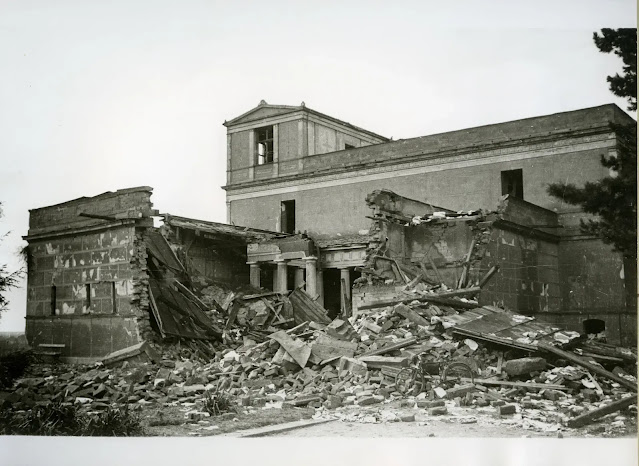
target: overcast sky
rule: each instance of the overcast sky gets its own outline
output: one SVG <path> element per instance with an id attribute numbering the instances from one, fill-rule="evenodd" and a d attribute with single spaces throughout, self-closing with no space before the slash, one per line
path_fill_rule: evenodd
<path id="1" fill-rule="evenodd" d="M 412 137 L 615 102 L 625 110 L 626 103 L 610 94 L 605 76 L 621 70 L 621 59 L 600 53 L 593 44 L 591 33 L 604 27 L 636 27 L 636 4 L 634 0 L 524 2 L 502 1 L 327 2 L 226 1 L 0 1 L 0 145 L 1 163 L 0 199 L 4 204 L 0 233 L 11 232 L 0 245 L 0 262 L 15 268 L 20 265 L 16 254 L 28 229 L 28 209 L 142 184 L 154 187 L 153 203 L 161 212 L 225 222 L 226 134 L 222 123 L 256 106 L 262 98 L 272 104 L 298 105 L 303 101 L 311 108 L 395 139 Z M 27 292 L 23 288 L 10 293 L 11 307 L 0 319 L 0 331 L 23 331 Z"/>

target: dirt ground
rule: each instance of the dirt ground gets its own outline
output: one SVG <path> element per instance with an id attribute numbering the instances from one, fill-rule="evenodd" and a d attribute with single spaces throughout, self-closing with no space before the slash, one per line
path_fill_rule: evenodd
<path id="1" fill-rule="evenodd" d="M 400 407 L 398 402 L 372 407 L 345 407 L 335 411 L 323 411 L 324 417 L 340 416 L 344 419 L 273 434 L 268 437 L 326 437 L 395 438 L 428 437 L 453 438 L 473 437 L 488 438 L 620 438 L 633 438 L 637 436 L 637 418 L 635 413 L 627 411 L 610 415 L 580 429 L 568 429 L 556 424 L 530 426 L 527 430 L 520 414 L 499 418 L 490 407 L 482 409 L 452 407 L 445 416 L 429 416 L 425 409 Z M 214 436 L 311 418 L 317 413 L 311 408 L 273 409 L 260 409 L 208 418 L 193 423 L 184 418 L 185 409 L 178 406 L 146 409 L 141 413 L 146 435 L 179 437 L 190 436 Z M 415 415 L 413 422 L 387 422 L 373 423 L 352 421 L 353 416 L 366 415 L 378 415 L 382 412 L 391 412 L 398 416 Z M 624 427 L 612 427 L 611 422 L 620 416 L 624 418 Z"/>

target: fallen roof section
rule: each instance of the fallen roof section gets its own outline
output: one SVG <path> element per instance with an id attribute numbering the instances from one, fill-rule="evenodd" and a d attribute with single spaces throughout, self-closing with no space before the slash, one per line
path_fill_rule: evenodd
<path id="1" fill-rule="evenodd" d="M 206 233 L 216 235 L 225 235 L 240 239 L 246 242 L 251 241 L 262 241 L 277 238 L 284 238 L 292 235 L 284 233 L 239 226 L 177 216 L 165 213 L 163 215 L 165 224 L 174 227 L 186 229 L 201 233 Z"/>

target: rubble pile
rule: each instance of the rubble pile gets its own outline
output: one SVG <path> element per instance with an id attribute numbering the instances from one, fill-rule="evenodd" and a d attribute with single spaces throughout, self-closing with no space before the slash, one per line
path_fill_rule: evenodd
<path id="1" fill-rule="evenodd" d="M 416 299 L 403 299 L 344 320 L 336 319 L 328 324 L 305 322 L 291 327 L 295 310 L 285 296 L 272 293 L 267 295 L 220 297 L 222 311 L 215 311 L 220 319 L 225 306 L 227 312 L 224 348 L 207 358 L 202 352 L 199 358 L 175 345 L 164 350 L 161 360 L 135 365 L 126 361 L 110 368 L 100 363 L 93 367 L 39 366 L 27 377 L 18 381 L 11 392 L 5 393 L 3 401 L 22 409 L 52 401 L 86 404 L 92 409 L 104 408 L 111 403 L 127 403 L 184 406 L 190 419 L 197 419 L 207 392 L 224 391 L 235 398 L 239 409 L 314 407 L 317 417 L 335 417 L 351 422 L 425 422 L 429 416 L 448 416 L 452 422 L 473 423 L 481 413 L 491 414 L 488 419 L 507 419 L 531 430 L 559 430 L 588 412 L 616 403 L 625 407 L 636 404 L 636 394 L 629 387 L 636 384 L 636 353 L 594 341 L 581 342 L 580 357 L 591 360 L 586 367 L 551 353 L 523 350 L 535 338 L 525 334 L 523 343 L 514 338 L 511 343 L 494 344 L 490 335 L 476 334 L 481 338 L 471 338 L 463 334 L 460 322 L 477 305 L 466 299 L 452 298 L 443 305 Z M 399 391 L 396 379 L 400 370 L 426 363 L 430 369 L 420 390 L 407 392 Z M 453 363 L 464 363 L 473 373 L 455 374 L 444 381 L 444 370 Z M 557 331 L 553 343 L 575 344 L 580 338 L 573 332 Z M 596 374 L 591 370 L 594 359 L 583 354 L 594 355 L 604 353 L 602 363 L 612 367 L 612 380 L 603 366 Z M 628 417 L 611 413 L 607 428 L 623 428 Z M 513 322 L 527 322 L 524 316 L 513 315 Z"/>

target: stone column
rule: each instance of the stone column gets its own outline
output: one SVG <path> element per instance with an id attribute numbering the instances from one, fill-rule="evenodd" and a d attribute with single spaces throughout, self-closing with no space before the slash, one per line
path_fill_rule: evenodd
<path id="1" fill-rule="evenodd" d="M 324 306 L 324 296 L 323 275 L 323 269 L 319 268 L 318 267 L 316 280 L 317 286 L 317 291 L 319 296 L 317 300 L 317 303 L 323 306 Z"/>
<path id="2" fill-rule="evenodd" d="M 299 267 L 295 267 L 295 280 L 294 284 L 295 288 L 297 288 L 301 286 L 304 281 L 304 268 Z"/>
<path id="3" fill-rule="evenodd" d="M 284 260 L 276 260 L 277 268 L 276 274 L 277 276 L 277 288 L 275 291 L 282 293 L 286 293 L 288 291 L 287 276 L 287 262 Z"/>
<path id="4" fill-rule="evenodd" d="M 255 287 L 259 288 L 261 287 L 260 264 L 256 262 L 247 262 L 250 267 L 250 284 Z"/>
<path id="5" fill-rule="evenodd" d="M 341 268 L 340 271 L 340 295 L 341 309 L 345 310 L 346 316 L 349 316 L 351 311 L 350 307 L 351 297 L 350 274 L 350 268 Z M 344 291 L 349 302 L 345 302 Z"/>
<path id="6" fill-rule="evenodd" d="M 306 272 L 306 292 L 311 298 L 315 298 L 317 294 L 317 286 L 316 269 L 317 257 L 310 256 L 305 258 Z"/>

